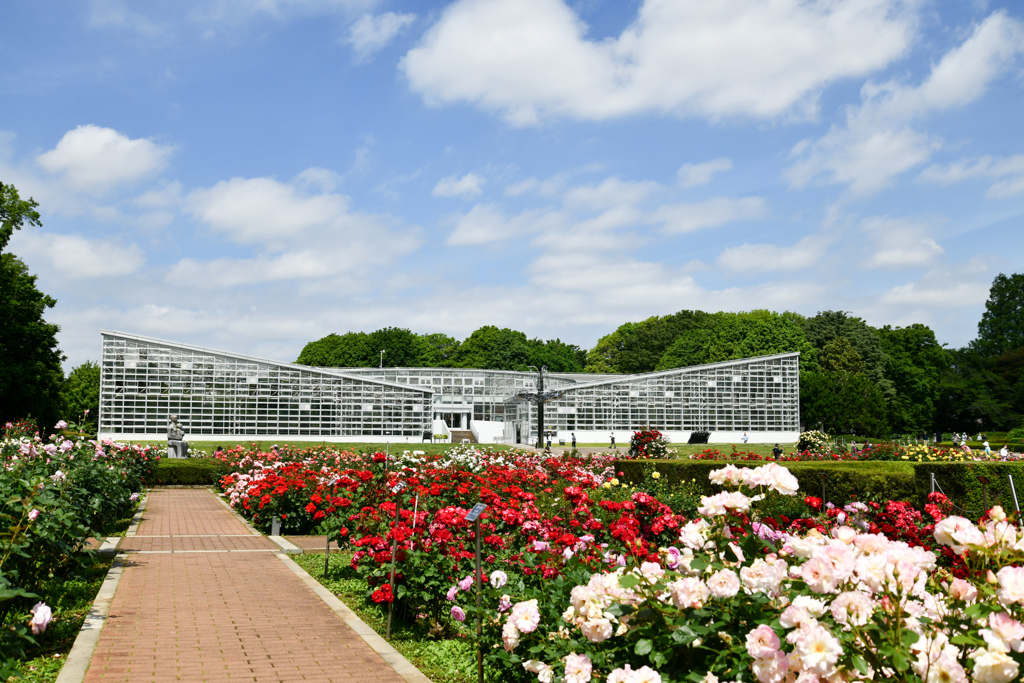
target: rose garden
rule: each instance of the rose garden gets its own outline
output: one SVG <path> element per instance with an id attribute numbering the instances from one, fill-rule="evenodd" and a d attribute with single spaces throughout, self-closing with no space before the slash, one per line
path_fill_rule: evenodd
<path id="1" fill-rule="evenodd" d="M 568 450 L 562 453 L 456 447 L 432 453 L 355 452 L 326 447 L 234 447 L 205 462 L 230 507 L 267 534 L 276 520 L 285 536 L 325 535 L 339 544 L 326 564 L 322 555 L 300 556 L 301 564 L 328 587 L 346 583 L 345 600 L 385 633 L 400 632 L 413 660 L 435 680 L 472 681 L 480 665 L 486 679 L 574 683 L 644 681 L 1018 681 L 1024 656 L 1024 543 L 1010 486 L 992 486 L 988 509 L 967 513 L 979 500 L 978 473 L 1008 481 L 1019 466 L 954 449 L 883 444 L 853 460 L 823 448 L 792 452 L 782 460 L 737 449 L 724 453 L 711 449 L 682 458 L 670 448 L 649 448 L 658 435 L 637 433 L 631 457 Z M 89 539 L 109 535 L 132 511 L 147 482 L 168 481 L 154 449 L 78 437 L 64 424 L 47 439 L 10 424 L 3 444 L 2 655 L 5 676 L 37 667 L 53 630 L 78 623 L 51 600 L 56 585 L 87 571 Z M 911 481 L 936 472 L 952 498 Z M 475 525 L 466 516 L 477 503 L 486 506 Z"/>

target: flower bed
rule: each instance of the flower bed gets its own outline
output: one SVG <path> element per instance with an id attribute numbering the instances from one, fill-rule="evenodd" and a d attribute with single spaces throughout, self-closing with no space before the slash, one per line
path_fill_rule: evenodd
<path id="1" fill-rule="evenodd" d="M 23 425 L 9 425 L 0 446 L 0 462 L 4 476 L 0 477 L 0 645 L 0 681 L 14 672 L 27 646 L 35 642 L 33 636 L 44 630 L 52 619 L 62 618 L 39 599 L 42 585 L 56 578 L 72 576 L 78 571 L 80 554 L 88 538 L 101 536 L 112 524 L 130 514 L 141 491 L 142 482 L 157 457 L 152 449 L 84 439 L 71 440 L 62 435 L 74 431 L 62 422 L 57 425 L 57 433 L 45 442 L 36 435 L 26 436 Z"/>

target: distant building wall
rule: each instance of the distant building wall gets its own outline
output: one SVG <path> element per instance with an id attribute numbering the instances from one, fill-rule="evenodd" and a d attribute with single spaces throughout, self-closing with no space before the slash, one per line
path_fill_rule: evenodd
<path id="1" fill-rule="evenodd" d="M 433 429 L 433 420 L 442 420 L 455 429 L 470 429 L 473 422 L 503 422 L 505 442 L 536 443 L 537 406 L 515 395 L 536 392 L 537 373 L 454 368 L 319 368 L 272 361 L 124 333 L 103 331 L 99 429 L 101 436 L 135 440 L 163 440 L 169 415 L 177 414 L 190 439 L 208 441 L 246 439 L 353 442 L 416 442 Z M 625 445 L 634 430 L 649 427 L 666 433 L 674 442 L 686 441 L 692 431 L 711 431 L 713 441 L 737 441 L 745 431 L 752 442 L 793 441 L 799 432 L 799 354 L 792 353 L 628 376 L 553 373 L 544 376 L 544 391 L 559 390 L 563 396 L 545 405 L 545 425 L 568 443 L 574 432 L 579 443 L 604 442 L 615 431 L 618 444 Z"/>

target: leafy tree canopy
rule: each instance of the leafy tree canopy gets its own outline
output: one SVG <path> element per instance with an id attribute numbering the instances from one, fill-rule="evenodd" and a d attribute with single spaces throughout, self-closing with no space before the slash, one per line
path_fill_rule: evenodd
<path id="1" fill-rule="evenodd" d="M 586 358 L 586 373 L 615 373 L 630 374 L 654 371 L 668 347 L 685 332 L 703 325 L 710 315 L 704 312 L 683 310 L 666 316 L 655 316 L 638 323 L 625 323 L 612 333 L 601 338 Z"/>
<path id="2" fill-rule="evenodd" d="M 99 408 L 99 397 L 101 377 L 101 367 L 96 363 L 89 360 L 73 369 L 63 383 L 62 392 L 66 418 L 82 425 L 88 424 L 93 426 L 97 423 Z M 88 409 L 88 415 L 84 414 Z"/>
<path id="3" fill-rule="evenodd" d="M 657 370 L 662 370 L 750 357 L 797 351 L 801 352 L 801 366 L 817 368 L 817 352 L 808 342 L 801 327 L 802 317 L 797 314 L 756 310 L 744 313 L 733 313 L 723 312 L 707 315 L 702 325 L 684 332 L 666 351 L 657 365 Z"/>
<path id="4" fill-rule="evenodd" d="M 993 357 L 1018 349 L 1024 348 L 1024 274 L 998 275 L 993 281 L 986 307 L 978 326 L 978 336 L 973 345 L 982 354 Z"/>
<path id="5" fill-rule="evenodd" d="M 23 201 L 13 186 L 0 183 L 0 423 L 32 415 L 42 427 L 48 427 L 60 419 L 61 386 L 63 381 L 62 360 L 56 337 L 59 326 L 47 323 L 43 317 L 46 309 L 53 307 L 57 301 L 37 290 L 35 276 L 30 274 L 26 265 L 13 254 L 3 252 L 15 230 L 26 225 L 41 225 L 36 202 L 31 199 Z"/>

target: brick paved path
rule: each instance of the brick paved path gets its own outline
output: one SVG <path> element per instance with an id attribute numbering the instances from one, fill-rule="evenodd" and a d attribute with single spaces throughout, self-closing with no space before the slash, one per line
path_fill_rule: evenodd
<path id="1" fill-rule="evenodd" d="M 128 552 L 127 562 L 85 679 L 89 682 L 240 681 L 361 681 L 402 682 L 402 678 L 301 581 L 274 553 L 276 546 L 265 537 L 254 535 L 207 490 L 152 490 L 136 536 L 123 539 L 120 549 Z"/>

